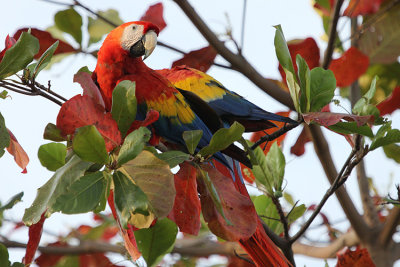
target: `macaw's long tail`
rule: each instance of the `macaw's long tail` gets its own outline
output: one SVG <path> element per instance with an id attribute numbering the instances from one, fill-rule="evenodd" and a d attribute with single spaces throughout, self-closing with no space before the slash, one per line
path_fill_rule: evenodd
<path id="1" fill-rule="evenodd" d="M 273 242 L 266 233 L 261 220 L 258 216 L 257 229 L 251 237 L 247 239 L 243 239 L 239 240 L 239 243 L 248 254 L 256 265 L 262 267 L 288 267 L 292 265 L 286 258 L 281 251 Z M 228 169 L 224 166 L 218 162 L 214 161 L 216 166 L 218 170 L 226 176 L 230 177 L 234 177 L 234 183 L 237 190 L 243 195 L 249 198 L 250 197 L 243 181 L 240 168 L 240 165 L 237 161 L 231 160 L 232 168 L 230 168 L 234 171 L 230 171 L 230 174 L 227 173 Z"/>
<path id="2" fill-rule="evenodd" d="M 256 231 L 249 239 L 245 240 L 240 240 L 239 243 L 248 254 L 256 265 L 257 266 L 270 267 L 276 267 L 291 266 L 291 265 L 283 254 L 266 234 L 260 219 L 259 219 Z"/>

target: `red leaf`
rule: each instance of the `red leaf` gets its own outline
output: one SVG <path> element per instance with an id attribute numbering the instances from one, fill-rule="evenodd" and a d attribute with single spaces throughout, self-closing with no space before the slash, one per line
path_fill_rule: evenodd
<path id="1" fill-rule="evenodd" d="M 305 127 L 304 127 L 298 138 L 296 142 L 291 148 L 290 152 L 295 155 L 298 156 L 300 156 L 304 154 L 305 152 L 305 144 L 311 141 L 311 136 L 307 128 Z"/>
<path id="2" fill-rule="evenodd" d="M 107 151 L 110 151 L 121 144 L 121 136 L 117 124 L 113 119 L 110 113 L 105 113 L 104 108 L 94 102 L 92 98 L 88 96 L 77 95 L 72 98 L 63 104 L 57 117 L 57 126 L 61 131 L 63 135 L 73 135 L 77 128 L 88 125 L 95 125 L 98 130 L 105 140 Z"/>
<path id="3" fill-rule="evenodd" d="M 82 235 L 85 235 L 89 233 L 92 228 L 91 226 L 85 225 L 81 225 L 77 228 L 77 232 Z"/>
<path id="4" fill-rule="evenodd" d="M 208 224 L 209 229 L 217 236 L 229 241 L 236 241 L 240 239 L 248 239 L 256 230 L 258 218 L 254 208 L 253 204 L 248 196 L 245 196 L 238 192 L 233 183 L 232 179 L 221 174 L 216 168 L 209 165 L 202 165 L 203 169 L 208 172 L 209 176 L 213 183 L 219 195 L 225 216 L 233 224 L 228 226 L 228 224 L 217 210 L 210 195 L 205 186 L 204 181 L 198 178 L 198 185 L 203 215 L 205 220 Z"/>
<path id="5" fill-rule="evenodd" d="M 41 238 L 43 227 L 44 222 L 46 218 L 44 212 L 41 216 L 41 218 L 37 223 L 30 226 L 29 229 L 28 235 L 29 237 L 26 249 L 26 253 L 23 262 L 26 266 L 29 266 L 32 262 L 33 260 Z"/>
<path id="6" fill-rule="evenodd" d="M 308 65 L 311 70 L 319 65 L 320 55 L 319 47 L 314 39 L 310 37 L 302 40 L 293 40 L 288 42 L 288 46 L 292 59 L 295 71 L 297 72 L 296 55 L 299 54 L 304 58 Z M 280 64 L 279 66 L 279 70 L 284 81 L 286 81 L 286 76 Z"/>
<path id="7" fill-rule="evenodd" d="M 74 75 L 73 82 L 76 82 L 80 84 L 83 89 L 83 95 L 87 95 L 93 98 L 94 102 L 105 108 L 105 104 L 99 89 L 92 79 L 90 74 L 86 72 L 82 71 Z"/>
<path id="8" fill-rule="evenodd" d="M 348 121 L 355 121 L 357 124 L 357 126 L 361 126 L 367 123 L 368 122 L 373 122 L 374 118 L 372 115 L 364 116 L 360 116 L 348 114 L 341 113 L 321 112 L 311 112 L 303 114 L 303 118 L 306 123 L 309 124 L 312 122 L 315 122 L 323 126 L 328 126 L 333 125 L 341 121 L 342 119 Z"/>
<path id="9" fill-rule="evenodd" d="M 211 67 L 217 54 L 216 50 L 212 47 L 210 46 L 206 46 L 208 47 L 200 48 L 202 49 L 192 51 L 184 55 L 184 57 L 172 63 L 172 68 L 176 66 L 187 65 L 185 66 L 189 67 L 200 70 L 200 71 L 205 72 Z"/>
<path id="10" fill-rule="evenodd" d="M 186 162 L 180 165 L 180 169 L 177 174 L 174 175 L 175 181 L 176 195 L 174 204 L 172 212 L 167 216 L 176 223 L 179 228 L 181 232 L 183 232 L 194 235 L 197 235 L 200 229 L 201 224 L 200 219 L 201 206 L 197 191 L 196 172 L 195 167 L 190 164 Z"/>
<path id="11" fill-rule="evenodd" d="M 118 227 L 114 226 L 109 226 L 111 227 L 107 227 L 104 231 L 101 237 L 101 239 L 107 241 L 114 237 L 118 232 L 119 231 Z"/>
<path id="12" fill-rule="evenodd" d="M 154 24 L 158 27 L 160 32 L 164 29 L 167 25 L 163 18 L 163 5 L 162 3 L 158 3 L 149 7 L 145 14 L 142 16 L 140 20 L 142 21 L 146 21 L 150 22 Z"/>
<path id="13" fill-rule="evenodd" d="M 319 10 L 323 13 L 323 15 L 330 17 L 331 15 L 331 11 L 334 5 L 335 1 L 336 0 L 329 0 L 329 9 L 328 7 L 324 7 L 317 3 L 316 4 L 315 2 L 313 7 Z"/>
<path id="14" fill-rule="evenodd" d="M 50 254 L 42 253 L 35 261 L 36 264 L 40 267 L 51 267 L 56 266 L 56 265 L 61 258 L 65 256 L 64 255 Z M 49 247 L 62 247 L 67 246 L 67 244 L 63 242 L 59 241 L 56 241 L 58 242 L 48 244 Z"/>
<path id="15" fill-rule="evenodd" d="M 93 254 L 83 254 L 79 256 L 79 266 L 82 267 L 121 267 L 120 265 L 116 265 L 111 262 L 104 254 L 100 253 L 95 253 Z"/>
<path id="16" fill-rule="evenodd" d="M 375 267 L 375 265 L 372 260 L 369 254 L 367 249 L 364 248 L 362 249 L 358 247 L 357 248 L 354 252 L 348 248 L 346 249 L 344 253 L 340 254 L 338 254 L 338 261 L 336 267 Z"/>
<path id="17" fill-rule="evenodd" d="M 242 175 L 245 181 L 246 181 L 251 184 L 255 181 L 255 177 L 254 174 L 253 174 L 251 169 L 246 166 L 242 164 L 240 164 L 241 168 Z"/>
<path id="18" fill-rule="evenodd" d="M 372 14 L 376 13 L 379 10 L 380 6 L 384 0 L 351 0 L 348 6 L 344 12 L 343 15 L 351 17 L 355 17 L 359 15 L 363 15 Z"/>
<path id="19" fill-rule="evenodd" d="M 16 41 L 12 36 L 11 38 L 8 34 L 5 41 L 5 47 L 0 53 L 0 63 L 2 59 L 3 58 L 6 51 L 13 46 L 16 42 Z"/>
<path id="20" fill-rule="evenodd" d="M 377 105 L 378 110 L 379 109 L 381 117 L 382 116 L 388 114 L 390 114 L 400 107 L 400 86 L 396 86 L 398 87 L 395 87 L 390 96 L 388 97 Z"/>
<path id="21" fill-rule="evenodd" d="M 110 190 L 110 193 L 108 198 L 108 202 L 111 209 L 114 217 L 118 224 L 119 229 L 124 240 L 124 245 L 130 256 L 131 256 L 132 260 L 136 261 L 141 255 L 141 254 L 138 249 L 131 225 L 128 224 L 128 229 L 124 229 L 121 224 L 116 211 L 114 203 L 114 199 L 113 190 Z"/>
<path id="22" fill-rule="evenodd" d="M 285 125 L 285 123 L 284 122 L 280 122 L 274 121 L 274 124 L 278 127 L 276 128 L 270 128 L 263 131 L 255 132 L 251 135 L 250 140 L 251 142 L 255 142 L 259 140 L 262 136 L 269 135 L 277 131 Z M 286 136 L 286 133 L 271 141 L 269 142 L 265 145 L 265 143 L 261 144 L 260 146 L 263 150 L 265 155 L 266 154 L 267 154 L 270 149 L 270 148 L 275 141 L 276 141 L 279 146 L 280 146 Z M 286 111 L 288 112 L 277 112 L 276 114 L 281 116 L 288 117 L 290 113 L 290 111 Z"/>
<path id="23" fill-rule="evenodd" d="M 18 166 L 22 168 L 23 169 L 22 173 L 27 173 L 26 166 L 27 166 L 29 162 L 29 158 L 27 154 L 18 142 L 16 138 L 9 129 L 8 132 L 10 136 L 10 143 L 8 147 L 7 146 L 7 151 L 12 155 L 14 156 L 14 159 Z"/>
<path id="24" fill-rule="evenodd" d="M 54 54 L 54 55 L 63 53 L 76 52 L 77 52 L 77 50 L 67 43 L 61 40 L 52 37 L 50 33 L 46 31 L 40 30 L 35 28 L 31 28 L 31 34 L 37 38 L 38 38 L 40 44 L 40 48 L 38 54 L 35 55 L 35 59 L 37 59 L 53 44 L 58 40 L 59 44 Z M 27 32 L 29 28 L 21 28 L 23 29 L 19 29 L 14 35 L 14 39 L 18 39 L 22 32 Z"/>
<path id="25" fill-rule="evenodd" d="M 355 47 L 351 47 L 344 53 L 343 53 L 341 57 L 332 61 L 329 67 L 330 70 L 332 70 L 336 78 L 338 88 L 339 87 L 345 87 L 350 85 L 358 79 L 361 75 L 365 73 L 368 68 L 369 64 L 369 58 L 359 50 Z"/>

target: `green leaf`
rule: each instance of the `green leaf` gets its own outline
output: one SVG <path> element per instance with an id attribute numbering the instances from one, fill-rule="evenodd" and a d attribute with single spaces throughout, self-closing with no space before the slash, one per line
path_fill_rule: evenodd
<path id="1" fill-rule="evenodd" d="M 26 67 L 32 61 L 34 56 L 38 53 L 39 49 L 39 42 L 37 38 L 26 32 L 23 32 L 17 42 L 10 48 L 6 52 L 0 64 L 0 80 L 1 80 L 16 73 Z"/>
<path id="2" fill-rule="evenodd" d="M 42 165 L 51 171 L 55 171 L 59 168 L 63 166 L 65 163 L 65 159 L 67 151 L 67 147 L 63 144 L 59 143 L 49 143 L 41 146 L 40 147 L 38 151 L 38 157 Z"/>
<path id="3" fill-rule="evenodd" d="M 88 30 L 90 38 L 88 46 L 89 45 L 93 43 L 95 43 L 101 40 L 103 36 L 115 28 L 113 26 L 106 22 L 102 19 L 98 18 L 94 19 L 90 16 L 88 19 Z M 121 20 L 117 11 L 113 9 L 109 9 L 105 11 L 98 11 L 97 13 L 101 16 L 109 20 L 114 23 L 114 24 L 119 25 L 123 24 L 123 21 Z"/>
<path id="4" fill-rule="evenodd" d="M 399 14 L 400 10 L 400 5 L 394 5 L 384 12 L 378 12 L 371 16 L 366 17 L 363 22 L 366 26 L 373 22 L 373 29 L 368 29 L 360 34 L 358 44 L 360 50 L 369 57 L 371 63 L 384 63 L 386 64 L 396 62 L 400 54 L 400 18 Z M 392 5 L 391 1 L 386 2 L 386 4 L 382 5 L 380 9 L 382 11 L 386 9 L 388 5 Z"/>
<path id="5" fill-rule="evenodd" d="M 162 219 L 163 220 L 158 220 L 154 226 L 150 228 L 146 229 L 141 229 L 134 232 L 138 247 L 140 251 L 148 266 L 154 266 L 162 259 L 164 255 L 172 251 L 176 238 L 178 231 L 177 227 L 174 222 L 166 218 Z"/>
<path id="6" fill-rule="evenodd" d="M 194 130 L 190 131 L 184 131 L 182 135 L 183 138 L 185 142 L 187 148 L 190 154 L 193 155 L 198 144 L 201 139 L 203 132 L 202 130 Z"/>
<path id="7" fill-rule="evenodd" d="M 266 158 L 261 148 L 258 146 L 257 148 L 253 150 L 253 154 L 254 156 L 252 161 L 253 165 L 252 171 L 255 177 L 257 185 L 263 185 L 265 188 L 267 193 L 271 195 L 273 195 L 274 194 L 272 186 L 274 182 L 274 179 L 271 174 L 269 170 Z M 248 143 L 250 147 L 252 144 L 249 140 Z"/>
<path id="8" fill-rule="evenodd" d="M 57 128 L 57 126 L 52 123 L 48 123 L 45 128 L 43 136 L 44 140 L 45 139 L 57 142 L 66 141 L 64 137 L 61 134 L 61 130 Z"/>
<path id="9" fill-rule="evenodd" d="M 122 146 L 121 147 L 118 157 L 118 164 L 121 165 L 135 158 L 143 149 L 146 143 L 149 141 L 151 134 L 150 130 L 144 127 L 140 127 L 140 128 L 132 132 L 126 137 Z"/>
<path id="10" fill-rule="evenodd" d="M 8 95 L 8 91 L 4 90 L 0 92 L 0 97 L 1 99 L 5 99 Z"/>
<path id="11" fill-rule="evenodd" d="M 273 183 L 275 191 L 282 191 L 282 185 L 285 169 L 286 161 L 285 163 L 285 158 L 280 148 L 278 147 L 277 142 L 274 142 L 269 151 L 266 157 L 266 160 L 268 168 L 273 178 Z"/>
<path id="12" fill-rule="evenodd" d="M 79 13 L 74 10 L 73 8 L 69 8 L 69 9 L 57 12 L 54 17 L 55 23 L 58 29 L 59 29 L 69 34 L 76 40 L 79 45 L 81 45 L 82 41 L 82 29 L 81 31 L 82 23 L 82 18 Z"/>
<path id="13" fill-rule="evenodd" d="M 10 266 L 9 255 L 7 248 L 7 247 L 0 243 L 0 266 L 5 267 L 6 267 Z"/>
<path id="14" fill-rule="evenodd" d="M 4 154 L 4 149 L 8 147 L 10 143 L 10 136 L 6 127 L 4 118 L 0 112 L 0 157 Z M 2 151 L 3 154 L 1 154 Z"/>
<path id="15" fill-rule="evenodd" d="M 260 196 L 255 197 L 253 201 L 257 214 L 260 215 L 261 219 L 266 223 L 268 227 L 278 235 L 282 233 L 284 229 L 282 223 L 280 222 L 280 218 L 277 210 L 275 206 L 270 198 L 264 195 L 260 195 Z"/>
<path id="16" fill-rule="evenodd" d="M 290 213 L 287 218 L 288 219 L 288 223 L 290 224 L 294 222 L 304 214 L 307 209 L 305 205 L 303 203 L 302 205 L 294 207 L 292 211 Z"/>
<path id="17" fill-rule="evenodd" d="M 292 76 L 295 77 L 295 73 L 291 56 L 280 24 L 273 27 L 276 29 L 275 33 L 274 42 L 276 54 L 279 62 L 282 66 L 282 67 L 290 72 L 291 72 Z"/>
<path id="18" fill-rule="evenodd" d="M 132 179 L 137 186 L 145 193 L 151 205 L 151 209 L 158 218 L 166 217 L 172 209 L 174 202 L 176 193 L 174 183 L 174 176 L 171 172 L 168 164 L 154 156 L 150 151 L 143 150 L 139 155 L 132 160 L 121 166 L 121 171 Z"/>
<path id="19" fill-rule="evenodd" d="M 374 136 L 372 131 L 370 127 L 368 125 L 358 126 L 356 122 L 339 122 L 335 124 L 328 127 L 330 129 L 336 132 L 344 134 L 352 134 L 354 133 L 370 137 L 372 138 Z"/>
<path id="20" fill-rule="evenodd" d="M 209 144 L 205 147 L 202 148 L 199 152 L 200 155 L 204 157 L 215 154 L 217 152 L 223 150 L 233 143 L 233 142 L 237 141 L 242 138 L 242 135 L 245 129 L 241 124 L 235 121 L 231 126 L 230 128 L 222 128 L 217 131 L 212 137 Z"/>
<path id="21" fill-rule="evenodd" d="M 120 218 L 122 224 L 124 228 L 130 220 L 132 215 L 138 213 L 147 216 L 149 215 L 149 211 L 150 205 L 149 201 L 145 193 L 135 184 L 134 184 L 130 178 L 126 176 L 121 172 L 118 171 L 113 174 L 114 188 L 114 199 Z"/>
<path id="22" fill-rule="evenodd" d="M 391 129 L 391 128 L 390 124 L 384 124 L 378 131 L 370 146 L 370 150 L 373 150 L 379 147 L 384 146 L 391 144 L 400 142 L 400 130 L 396 129 Z"/>
<path id="23" fill-rule="evenodd" d="M 105 142 L 103 138 L 94 125 L 88 125 L 79 128 L 76 133 L 72 142 L 72 146 L 75 153 L 81 158 L 86 161 L 88 161 L 101 164 L 105 164 L 108 160 L 108 156 L 107 151 L 105 146 Z"/>
<path id="24" fill-rule="evenodd" d="M 113 118 L 117 123 L 120 131 L 123 138 L 124 137 L 132 124 L 136 117 L 137 105 L 137 101 L 135 95 L 135 82 L 127 80 L 119 82 L 113 91 L 112 96 L 112 104 L 111 113 Z"/>
<path id="25" fill-rule="evenodd" d="M 400 146 L 395 144 L 388 144 L 390 145 L 383 146 L 384 153 L 385 153 L 387 157 L 392 159 L 398 163 L 400 164 Z"/>
<path id="26" fill-rule="evenodd" d="M 46 50 L 39 59 L 35 66 L 34 70 L 33 71 L 33 77 L 37 77 L 38 73 L 42 70 L 49 64 L 52 57 L 54 53 L 58 46 L 59 42 L 58 40 Z"/>
<path id="27" fill-rule="evenodd" d="M 24 223 L 28 226 L 38 222 L 43 212 L 47 211 L 48 216 L 54 211 L 50 208 L 54 203 L 59 196 L 64 193 L 65 189 L 71 185 L 82 176 L 84 175 L 85 171 L 93 164 L 88 162 L 82 161 L 77 155 L 73 155 L 67 163 L 56 171 L 50 180 L 47 181 L 43 186 L 39 188 L 35 199 L 32 205 L 27 209 L 25 211 L 23 218 Z"/>
<path id="28" fill-rule="evenodd" d="M 205 184 L 213 202 L 217 210 L 221 215 L 228 225 L 232 225 L 232 223 L 226 218 L 221 201 L 221 200 L 215 187 L 212 181 L 207 172 L 199 168 L 199 173 Z"/>
<path id="29" fill-rule="evenodd" d="M 15 195 L 4 205 L 0 207 L 0 212 L 3 212 L 5 210 L 10 209 L 16 204 L 21 201 L 24 194 L 25 193 L 21 192 L 16 195 Z"/>
<path id="30" fill-rule="evenodd" d="M 91 75 L 92 75 L 92 73 L 88 68 L 87 66 L 84 66 L 82 67 L 78 70 L 76 74 L 80 73 L 81 72 L 85 72 Z"/>
<path id="31" fill-rule="evenodd" d="M 377 91 L 374 98 L 371 102 L 374 104 L 381 102 L 385 97 L 390 95 L 395 87 L 400 83 L 400 62 L 396 62 L 391 64 L 376 64 L 369 66 L 368 71 L 360 77 L 359 81 L 362 92 L 367 92 L 370 88 L 371 83 L 373 79 L 377 76 L 379 77 L 379 81 L 376 86 Z"/>
<path id="32" fill-rule="evenodd" d="M 190 155 L 186 153 L 179 151 L 167 151 L 160 154 L 155 154 L 156 157 L 168 163 L 170 168 L 172 168 L 189 159 Z"/>
<path id="33" fill-rule="evenodd" d="M 374 115 L 376 119 L 377 118 L 378 118 L 380 114 L 378 109 L 374 106 L 370 104 L 371 100 L 374 96 L 376 91 L 376 83 L 378 78 L 375 76 L 371 83 L 370 88 L 361 98 L 357 101 L 352 110 L 354 114 L 361 115 Z"/>
<path id="34" fill-rule="evenodd" d="M 300 82 L 300 108 L 303 113 L 309 112 L 310 110 L 310 96 L 311 92 L 310 91 L 310 87 L 311 77 L 310 70 L 305 60 L 299 55 L 301 54 L 297 54 L 296 57 L 296 61 L 298 68 L 298 75 Z"/>
<path id="35" fill-rule="evenodd" d="M 290 95 L 293 101 L 296 111 L 300 112 L 300 104 L 299 99 L 300 91 L 300 87 L 296 80 L 295 76 L 289 71 L 285 68 L 282 69 L 285 71 L 286 77 L 286 81 L 289 89 Z"/>
<path id="36" fill-rule="evenodd" d="M 76 180 L 67 188 L 65 188 L 63 194 L 57 197 L 55 203 L 50 207 L 54 212 L 59 211 L 66 214 L 70 214 L 85 213 L 94 210 L 99 204 L 103 195 L 104 197 L 104 192 L 107 187 L 107 180 L 104 176 L 102 172 L 97 172 L 80 177 Z"/>
<path id="37" fill-rule="evenodd" d="M 291 205 L 293 206 L 295 203 L 295 202 L 292 195 L 286 192 L 283 193 L 283 198 Z"/>
<path id="38" fill-rule="evenodd" d="M 311 70 L 310 75 L 311 79 L 310 90 L 310 111 L 320 111 L 325 105 L 329 104 L 333 97 L 336 86 L 336 80 L 334 75 L 331 70 L 325 70 L 322 68 L 318 67 Z"/>
<path id="39" fill-rule="evenodd" d="M 98 213 L 104 211 L 106 207 L 110 191 L 111 185 L 112 176 L 111 175 L 109 172 L 103 171 L 103 175 L 106 181 L 106 185 L 101 196 L 100 197 L 100 201 L 96 208 L 93 211 L 93 212 Z"/>

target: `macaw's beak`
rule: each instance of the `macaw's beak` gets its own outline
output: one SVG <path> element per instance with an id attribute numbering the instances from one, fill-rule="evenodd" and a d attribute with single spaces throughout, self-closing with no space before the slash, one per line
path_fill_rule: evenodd
<path id="1" fill-rule="evenodd" d="M 130 48 L 130 55 L 133 57 L 139 57 L 144 56 L 143 60 L 147 58 L 153 51 L 154 50 L 157 43 L 157 34 L 152 30 L 150 30 L 137 42 Z"/>

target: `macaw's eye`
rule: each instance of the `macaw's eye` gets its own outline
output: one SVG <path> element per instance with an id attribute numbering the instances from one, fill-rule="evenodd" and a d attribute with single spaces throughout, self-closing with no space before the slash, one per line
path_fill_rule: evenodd
<path id="1" fill-rule="evenodd" d="M 132 29 L 135 30 L 136 30 L 136 26 L 132 26 Z"/>

